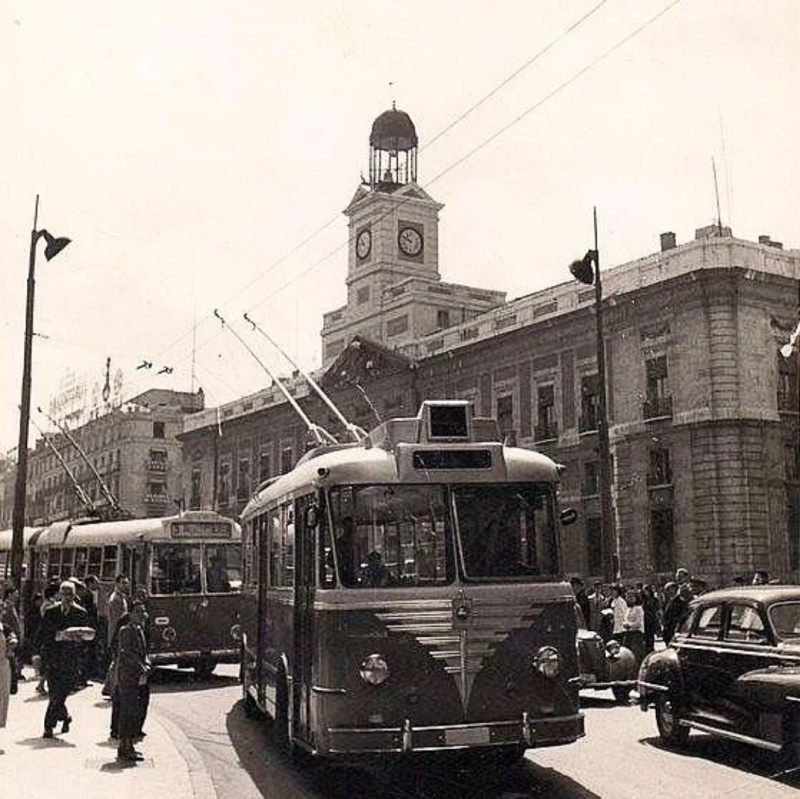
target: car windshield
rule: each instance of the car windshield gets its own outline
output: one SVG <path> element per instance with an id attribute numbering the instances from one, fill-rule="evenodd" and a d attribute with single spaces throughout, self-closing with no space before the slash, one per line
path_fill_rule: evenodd
<path id="1" fill-rule="evenodd" d="M 777 637 L 782 640 L 800 640 L 800 602 L 796 601 L 776 604 L 769 608 L 768 614 Z"/>

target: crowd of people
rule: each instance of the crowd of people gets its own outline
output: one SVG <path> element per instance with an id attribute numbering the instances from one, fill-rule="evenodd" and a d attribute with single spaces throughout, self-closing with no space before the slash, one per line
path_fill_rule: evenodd
<path id="1" fill-rule="evenodd" d="M 693 579 L 686 567 L 676 569 L 674 579 L 657 586 L 650 583 L 637 582 L 631 586 L 594 581 L 588 589 L 580 577 L 572 577 L 571 583 L 583 622 L 587 628 L 600 634 L 604 641 L 615 639 L 631 650 L 640 662 L 645 655 L 653 651 L 658 638 L 669 644 L 692 599 L 709 588 L 704 581 Z M 734 578 L 733 585 L 744 585 L 749 582 L 755 585 L 770 583 L 767 571 L 756 571 L 749 581 L 741 576 Z"/>
<path id="2" fill-rule="evenodd" d="M 11 696 L 17 693 L 19 681 L 24 679 L 22 668 L 25 663 L 32 664 L 38 679 L 37 692 L 47 695 L 48 701 L 43 723 L 45 740 L 68 733 L 73 720 L 67 708 L 68 696 L 94 680 L 104 682 L 103 693 L 111 702 L 110 737 L 117 742 L 117 759 L 125 763 L 135 763 L 144 758 L 133 746 L 146 736 L 143 728 L 149 704 L 148 676 L 151 670 L 148 653 L 147 616 L 144 602 L 131 600 L 129 578 L 118 574 L 103 617 L 99 613 L 99 584 L 93 575 L 84 582 L 75 578 L 50 582 L 42 593 L 34 596 L 26 613 L 24 628 L 19 622 L 19 594 L 14 587 L 5 588 L 0 615 L 0 728 L 6 726 Z"/>

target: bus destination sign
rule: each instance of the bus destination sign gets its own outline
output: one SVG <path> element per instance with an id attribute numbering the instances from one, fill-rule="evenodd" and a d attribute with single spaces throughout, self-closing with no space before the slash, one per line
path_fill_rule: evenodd
<path id="1" fill-rule="evenodd" d="M 232 538 L 232 525 L 218 522 L 188 522 L 172 522 L 170 526 L 170 534 L 171 538 Z"/>

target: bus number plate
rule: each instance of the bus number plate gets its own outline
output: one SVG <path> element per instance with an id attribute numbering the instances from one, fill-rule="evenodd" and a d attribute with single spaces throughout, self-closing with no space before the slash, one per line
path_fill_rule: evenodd
<path id="1" fill-rule="evenodd" d="M 488 744 L 490 741 L 489 727 L 470 727 L 472 728 L 454 729 L 449 729 L 445 731 L 445 744 L 449 746 L 468 745 L 477 745 Z"/>

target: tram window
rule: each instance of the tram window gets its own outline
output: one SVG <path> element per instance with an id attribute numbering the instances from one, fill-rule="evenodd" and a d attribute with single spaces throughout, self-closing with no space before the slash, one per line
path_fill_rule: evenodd
<path id="1" fill-rule="evenodd" d="M 445 584 L 453 579 L 451 528 L 444 487 L 439 485 L 409 486 L 370 485 L 338 488 L 331 491 L 330 499 L 334 522 L 334 544 L 340 580 L 347 587 L 379 587 Z"/>
<path id="2" fill-rule="evenodd" d="M 158 544 L 153 547 L 151 582 L 151 593 L 160 595 L 201 593 L 201 546 L 197 544 Z"/>
<path id="3" fill-rule="evenodd" d="M 64 579 L 71 577 L 74 573 L 74 563 L 75 549 L 62 549 L 61 572 L 61 577 Z"/>
<path id="4" fill-rule="evenodd" d="M 479 580 L 510 578 L 525 578 L 551 576 L 558 573 L 556 533 L 548 490 L 531 485 L 513 484 L 477 484 L 454 488 L 456 507 L 466 577 Z"/>
<path id="5" fill-rule="evenodd" d="M 295 533 L 294 512 L 291 501 L 270 512 L 268 519 L 268 532 L 270 543 L 270 559 L 269 563 L 270 585 L 275 587 L 288 586 L 294 585 L 294 537 Z"/>
<path id="6" fill-rule="evenodd" d="M 116 577 L 117 571 L 117 546 L 103 546 L 102 565 L 102 571 L 101 576 L 103 580 L 112 580 Z"/>
<path id="7" fill-rule="evenodd" d="M 241 548 L 232 545 L 216 546 L 206 545 L 205 550 L 206 586 L 208 593 L 222 593 L 237 592 L 241 590 L 242 579 L 241 570 Z"/>
<path id="8" fill-rule="evenodd" d="M 48 553 L 48 578 L 57 577 L 60 575 L 61 569 L 61 550 L 51 548 Z"/>
<path id="9" fill-rule="evenodd" d="M 76 577 L 82 578 L 86 576 L 88 553 L 86 548 L 82 547 L 75 550 L 75 554 L 74 573 Z"/>
<path id="10" fill-rule="evenodd" d="M 102 547 L 91 547 L 88 551 L 88 557 L 87 574 L 95 575 L 99 577 L 101 575 L 102 555 Z"/>
<path id="11" fill-rule="evenodd" d="M 0 577 L 7 577 L 7 552 L 3 550 L 0 554 Z"/>

